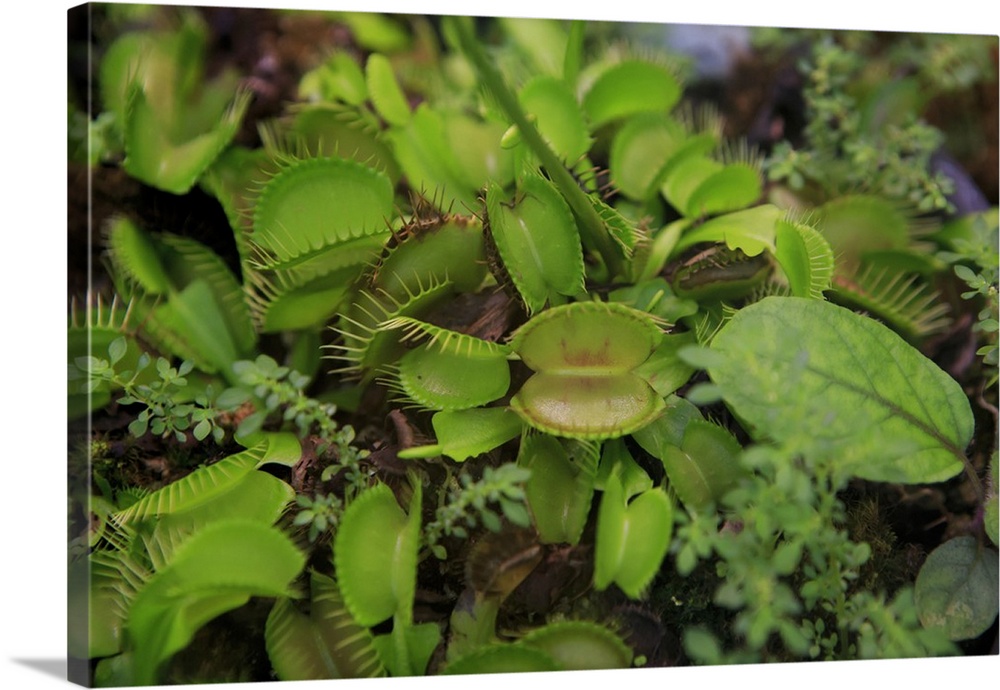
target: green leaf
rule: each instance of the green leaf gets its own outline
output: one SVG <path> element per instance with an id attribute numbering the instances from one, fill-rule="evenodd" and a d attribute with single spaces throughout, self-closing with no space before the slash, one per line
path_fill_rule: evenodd
<path id="1" fill-rule="evenodd" d="M 137 86 L 131 91 L 127 107 L 123 133 L 126 156 L 122 167 L 133 177 L 159 189 L 178 195 L 187 193 L 236 135 L 251 99 L 248 91 L 239 92 L 228 110 L 219 113 L 213 128 L 183 141 L 174 141 L 153 105 L 149 103 L 143 90 Z"/>
<path id="2" fill-rule="evenodd" d="M 1000 530 L 1000 509 L 998 505 L 998 491 L 1000 491 L 1000 483 L 997 476 L 1000 471 L 998 459 L 998 452 L 994 451 L 990 461 L 983 517 L 985 532 L 994 545 L 1000 545 L 1000 538 L 997 537 Z"/>
<path id="3" fill-rule="evenodd" d="M 540 649 L 521 645 L 501 644 L 493 644 L 474 649 L 448 663 L 443 672 L 447 675 L 457 675 L 503 673 L 540 672 L 560 670 L 560 667 L 552 657 Z"/>
<path id="4" fill-rule="evenodd" d="M 385 675 L 385 671 L 374 648 L 371 633 L 351 619 L 334 579 L 313 572 L 311 576 L 311 605 L 308 615 L 300 612 L 291 598 L 277 599 L 266 621 L 264 636 L 268 656 L 278 678 L 287 681 L 372 677 Z"/>
<path id="5" fill-rule="evenodd" d="M 392 125 L 404 126 L 411 116 L 409 105 L 395 77 L 392 66 L 388 58 L 378 53 L 374 53 L 369 56 L 366 65 L 366 81 L 370 98 L 381 116 Z"/>
<path id="6" fill-rule="evenodd" d="M 68 587 L 67 602 L 68 610 L 74 613 L 69 617 L 68 636 L 68 647 L 69 655 L 78 659 L 89 659 L 111 656 L 121 651 L 124 637 L 123 586 L 117 573 L 86 558 L 82 558 L 70 565 L 67 578 Z"/>
<path id="7" fill-rule="evenodd" d="M 200 627 L 220 614 L 245 604 L 253 596 L 276 597 L 289 595 L 291 583 L 305 565 L 305 557 L 285 535 L 272 527 L 256 522 L 229 520 L 205 526 L 190 537 L 177 549 L 169 565 L 156 573 L 138 593 L 130 609 L 127 623 L 129 634 L 135 644 L 134 659 L 137 684 L 152 684 L 162 662 L 187 645 Z"/>
<path id="8" fill-rule="evenodd" d="M 129 280 L 134 281 L 149 295 L 165 295 L 171 290 L 172 282 L 157 251 L 156 246 L 151 237 L 137 226 L 131 219 L 123 218 L 115 219 L 109 226 L 107 241 L 111 259 L 115 268 Z"/>
<path id="9" fill-rule="evenodd" d="M 628 503 L 620 480 L 616 474 L 611 474 L 607 479 L 598 512 L 595 551 L 594 586 L 598 590 L 603 590 L 615 583 L 629 598 L 638 599 L 658 571 L 668 549 L 673 530 L 673 505 L 665 491 L 655 488 L 641 494 Z"/>
<path id="10" fill-rule="evenodd" d="M 429 198 L 433 198 L 437 207 L 444 211 L 478 208 L 478 188 L 484 181 L 467 179 L 455 149 L 462 143 L 452 141 L 445 116 L 439 111 L 422 102 L 404 126 L 391 128 L 385 135 L 411 187 L 422 191 Z"/>
<path id="11" fill-rule="evenodd" d="M 398 677 L 420 675 L 425 675 L 427 666 L 431 657 L 441 640 L 441 631 L 439 625 L 433 621 L 419 624 L 396 627 L 396 622 L 392 632 L 375 637 L 373 641 L 379 656 L 391 676 Z"/>
<path id="12" fill-rule="evenodd" d="M 671 166 L 668 173 L 663 179 L 661 189 L 667 200 L 686 217 L 700 217 L 733 211 L 746 207 L 758 199 L 763 188 L 758 171 L 750 165 L 743 163 L 724 164 L 704 156 L 688 154 Z"/>
<path id="13" fill-rule="evenodd" d="M 631 433 L 653 420 L 662 410 L 663 400 L 644 379 L 632 373 L 590 375 L 585 373 L 573 374 L 556 374 L 540 372 L 532 375 L 511 400 L 510 407 L 526 422 L 537 429 L 555 435 L 573 438 L 594 439 L 613 438 Z"/>
<path id="14" fill-rule="evenodd" d="M 543 137 L 557 155 L 571 166 L 588 152 L 591 143 L 586 124 L 575 97 L 569 85 L 555 76 L 539 75 L 528 81 L 518 94 L 519 100 L 527 114 L 535 118 L 535 123 Z"/>
<path id="15" fill-rule="evenodd" d="M 261 191 L 254 208 L 252 242 L 266 254 L 266 268 L 289 268 L 302 263 L 335 245 L 384 232 L 387 218 L 393 215 L 393 189 L 387 176 L 359 163 L 340 158 L 309 158 L 288 164 L 272 177 Z"/>
<path id="16" fill-rule="evenodd" d="M 823 294 L 830 287 L 834 266 L 833 252 L 829 244 L 815 228 L 805 224 L 779 220 L 776 225 L 775 256 L 788 281 L 793 296 L 823 299 Z"/>
<path id="17" fill-rule="evenodd" d="M 442 410 L 458 410 L 481 406 L 500 398 L 506 393 L 510 383 L 510 369 L 505 357 L 501 354 L 493 357 L 470 356 L 461 352 L 452 352 L 435 345 L 425 344 L 409 351 L 398 363 L 398 383 L 407 398 L 425 409 Z"/>
<path id="18" fill-rule="evenodd" d="M 146 496 L 115 516 L 116 520 L 122 523 L 145 520 L 153 517 L 192 509 L 209 501 L 231 490 L 259 465 L 266 449 L 261 445 L 230 456 L 211 465 L 198 469 L 182 478 Z"/>
<path id="19" fill-rule="evenodd" d="M 567 373 L 625 373 L 634 369 L 646 360 L 662 340 L 662 333 L 653 320 L 644 313 L 619 303 L 579 302 L 549 309 L 530 320 L 516 331 L 511 340 L 511 347 L 532 370 L 554 374 Z"/>
<path id="20" fill-rule="evenodd" d="M 400 458 L 416 458 L 431 457 L 444 454 L 458 463 L 487 452 L 520 435 L 523 426 L 519 416 L 502 407 L 460 410 L 436 412 L 432 418 L 432 423 L 438 443 L 431 446 L 422 446 L 399 451 Z"/>
<path id="21" fill-rule="evenodd" d="M 914 598 L 921 623 L 928 628 L 943 628 L 952 641 L 976 638 L 987 630 L 996 619 L 1000 602 L 998 598 L 998 559 L 997 552 L 980 544 L 973 536 L 955 537 L 937 547 L 927 558 L 918 575 L 914 587 Z"/>
<path id="22" fill-rule="evenodd" d="M 735 486 L 746 473 L 740 465 L 739 458 L 741 447 L 735 438 L 725 429 L 703 420 L 691 420 L 688 424 L 680 447 L 668 446 L 662 449 L 660 456 L 671 485 L 680 499 L 689 509 L 700 510 L 717 503 L 727 491 Z"/>
<path id="23" fill-rule="evenodd" d="M 419 546 L 420 512 L 419 483 L 412 497 L 409 517 L 400 507 L 391 489 L 386 484 L 377 484 L 357 497 L 345 510 L 333 544 L 334 559 L 338 581 L 345 604 L 359 625 L 371 627 L 396 615 L 404 622 L 411 618 L 416 581 L 417 554 Z"/>
<path id="24" fill-rule="evenodd" d="M 601 625 L 587 620 L 554 622 L 529 632 L 517 642 L 528 647 L 540 649 L 552 657 L 563 670 L 579 670 L 622 669 L 631 667 L 633 652 L 618 635 Z"/>
<path id="25" fill-rule="evenodd" d="M 640 60 L 627 60 L 614 65 L 600 74 L 583 98 L 583 106 L 593 130 L 607 123 L 634 114 L 648 111 L 667 113 L 676 105 L 681 95 L 681 86 L 677 79 L 663 66 Z"/>
<path id="26" fill-rule="evenodd" d="M 462 112 L 440 112 L 443 122 L 449 154 L 455 165 L 455 170 L 459 178 L 468 186 L 476 186 L 490 180 L 506 186 L 514 181 L 514 154 L 503 149 L 502 140 L 505 128 L 501 122 L 485 121 Z"/>
<path id="27" fill-rule="evenodd" d="M 675 256 L 691 246 L 705 242 L 723 242 L 731 249 L 739 249 L 749 256 L 756 256 L 765 250 L 775 253 L 775 243 L 776 224 L 783 213 L 778 207 L 768 204 L 762 205 L 712 218 L 683 234 L 674 249 Z"/>
<path id="28" fill-rule="evenodd" d="M 532 433 L 523 437 L 518 456 L 518 464 L 531 472 L 525 486 L 525 494 L 534 519 L 534 523 L 542 543 L 564 543 L 575 544 L 579 541 L 589 515 L 594 491 L 595 463 L 588 464 L 572 457 L 563 442 L 552 436 Z"/>
<path id="29" fill-rule="evenodd" d="M 622 193 L 637 201 L 652 199 L 658 192 L 658 187 L 664 164 L 679 148 L 685 137 L 685 132 L 679 122 L 656 113 L 643 113 L 628 119 L 616 133 L 611 146 L 609 165 L 612 181 Z"/>
<path id="30" fill-rule="evenodd" d="M 506 272 L 531 314 L 543 309 L 550 301 L 577 294 L 583 289 L 584 281 L 583 253 L 575 221 L 569 207 L 552 184 L 536 174 L 524 176 L 515 199 L 509 198 L 495 182 L 488 187 L 486 198 L 490 236 L 494 242 Z"/>
<path id="31" fill-rule="evenodd" d="M 299 84 L 298 93 L 302 101 L 315 101 L 319 100 L 330 101 L 341 100 L 352 105 L 360 105 L 369 97 L 364 74 L 357 62 L 347 51 L 341 51 L 333 54 L 321 65 L 304 74 Z"/>
<path id="32" fill-rule="evenodd" d="M 561 74 L 568 40 L 566 27 L 563 22 L 555 19 L 519 17 L 502 17 L 497 20 L 504 32 L 531 61 L 536 71 L 543 74 L 557 76 Z"/>
<path id="33" fill-rule="evenodd" d="M 957 383 L 922 354 L 881 323 L 830 303 L 795 297 L 768 297 L 739 311 L 714 338 L 711 348 L 724 359 L 707 367 L 727 403 L 756 439 L 771 439 L 835 457 L 843 471 L 868 480 L 917 483 L 944 481 L 961 471 L 966 461 L 964 451 L 972 436 L 974 423 L 968 398 Z"/>

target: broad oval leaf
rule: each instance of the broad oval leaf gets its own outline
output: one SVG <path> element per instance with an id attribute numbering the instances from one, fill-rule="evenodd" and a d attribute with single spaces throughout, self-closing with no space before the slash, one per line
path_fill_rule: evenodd
<path id="1" fill-rule="evenodd" d="M 392 65 L 387 57 L 379 53 L 372 53 L 367 60 L 365 73 L 369 96 L 379 113 L 386 121 L 393 125 L 405 125 L 411 115 L 409 105 L 395 77 Z"/>
<path id="2" fill-rule="evenodd" d="M 895 333 L 874 320 L 828 302 L 796 297 L 768 297 L 739 311 L 714 338 L 711 348 L 720 358 L 708 362 L 707 370 L 727 403 L 755 438 L 785 442 L 836 457 L 845 472 L 868 480 L 916 483 L 944 481 L 963 470 L 965 449 L 972 437 L 974 422 L 968 398 L 954 380 Z"/>
<path id="3" fill-rule="evenodd" d="M 517 331 L 510 346 L 535 373 L 510 401 L 511 408 L 535 428 L 560 436 L 590 439 L 612 438 L 629 433 L 649 422 L 662 410 L 663 401 L 647 381 L 631 371 L 648 359 L 662 339 L 662 333 L 649 315 L 619 303 L 577 302 L 549 309 L 531 320 Z"/>
<path id="4" fill-rule="evenodd" d="M 975 638 L 987 630 L 996 619 L 1000 602 L 998 598 L 998 560 L 996 551 L 981 544 L 973 536 L 962 536 L 950 540 L 937 547 L 927 558 L 918 575 L 914 587 L 914 600 L 921 623 L 927 628 L 943 628 L 953 641 Z"/>
<path id="5" fill-rule="evenodd" d="M 630 118 L 616 134 L 612 142 L 609 164 L 611 177 L 617 188 L 630 198 L 641 201 L 652 198 L 657 192 L 657 185 L 665 162 L 673 155 L 684 140 L 685 134 L 679 122 L 655 113 L 645 113 Z"/>

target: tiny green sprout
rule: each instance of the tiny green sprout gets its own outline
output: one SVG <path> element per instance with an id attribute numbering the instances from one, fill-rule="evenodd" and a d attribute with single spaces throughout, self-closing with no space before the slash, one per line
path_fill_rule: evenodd
<path id="1" fill-rule="evenodd" d="M 511 341 L 512 348 L 534 373 L 511 400 L 510 407 L 530 425 L 553 435 L 590 439 L 615 438 L 639 429 L 657 416 L 663 410 L 664 402 L 647 381 L 634 372 L 656 349 L 662 339 L 661 329 L 649 315 L 619 303 L 577 302 L 544 311 L 519 329 Z"/>

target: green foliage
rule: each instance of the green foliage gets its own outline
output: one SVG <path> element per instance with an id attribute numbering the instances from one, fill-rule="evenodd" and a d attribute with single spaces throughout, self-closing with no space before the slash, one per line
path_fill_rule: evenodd
<path id="1" fill-rule="evenodd" d="M 283 681 L 370 677 L 385 675 L 385 671 L 374 649 L 371 634 L 352 619 L 345 606 L 336 584 L 332 579 L 314 572 L 310 576 L 311 593 L 309 614 L 301 612 L 291 598 L 281 598 L 276 601 L 267 619 L 265 633 L 267 651 L 279 679 Z"/>
<path id="2" fill-rule="evenodd" d="M 496 185 L 490 185 L 486 195 L 489 236 L 502 260 L 505 274 L 516 288 L 529 313 L 535 313 L 550 303 L 559 305 L 565 297 L 578 295 L 583 288 L 584 270 L 582 249 L 571 212 L 553 185 L 539 176 L 524 177 L 512 200 Z"/>
<path id="3" fill-rule="evenodd" d="M 953 654 L 955 648 L 938 631 L 924 630 L 917 619 L 911 589 L 903 589 L 891 603 L 855 585 L 860 569 L 872 556 L 868 543 L 852 541 L 844 526 L 845 506 L 836 494 L 848 481 L 832 462 L 809 454 L 803 456 L 783 446 L 755 446 L 745 451 L 742 461 L 753 474 L 722 500 L 729 519 L 720 527 L 720 517 L 715 513 L 693 512 L 679 515 L 677 566 L 681 574 L 693 571 L 699 560 L 718 556 L 717 572 L 723 578 L 715 593 L 714 603 L 735 612 L 730 651 L 719 637 L 703 629 L 690 629 L 684 640 L 688 653 L 701 663 L 751 663 L 769 660 L 875 658 Z"/>
<path id="4" fill-rule="evenodd" d="M 628 596 L 636 599 L 640 597 L 658 571 L 669 546 L 673 531 L 673 504 L 665 492 L 657 488 L 647 490 L 635 497 L 628 496 L 619 476 L 613 473 L 605 482 L 597 519 L 594 585 L 600 591 L 614 583 Z"/>
<path id="5" fill-rule="evenodd" d="M 522 437 L 518 455 L 518 465 L 529 471 L 525 486 L 525 494 L 533 522 L 542 543 L 578 543 L 589 517 L 594 490 L 599 457 L 597 443 L 574 440 L 563 440 L 546 434 L 528 433 Z"/>
<path id="6" fill-rule="evenodd" d="M 975 329 L 983 343 L 977 351 L 984 364 L 992 373 L 986 385 L 994 386 L 998 380 L 997 368 L 1000 357 L 1000 347 L 997 342 L 997 334 L 1000 327 L 997 296 L 1000 279 L 1000 260 L 998 252 L 998 236 L 997 208 L 986 212 L 956 219 L 941 229 L 939 234 L 948 248 L 938 253 L 938 257 L 954 266 L 954 273 L 970 288 L 960 296 L 966 300 L 980 300 L 982 307 L 978 314 Z"/>
<path id="7" fill-rule="evenodd" d="M 980 543 L 972 536 L 964 536 L 946 541 L 929 554 L 915 582 L 914 599 L 922 625 L 931 629 L 943 629 L 951 640 L 961 640 L 977 637 L 990 627 L 996 619 L 1000 602 L 998 598 L 998 575 L 997 552 Z"/>
<path id="8" fill-rule="evenodd" d="M 308 538 L 310 542 L 314 542 L 322 535 L 328 532 L 335 532 L 338 523 L 343 510 L 342 501 L 335 495 L 318 495 L 314 497 L 300 495 L 296 497 L 296 504 L 300 509 L 292 523 L 297 526 L 309 526 Z"/>
<path id="9" fill-rule="evenodd" d="M 179 547 L 168 565 L 155 573 L 136 596 L 130 608 L 128 623 L 131 638 L 136 646 L 133 662 L 136 682 L 144 685 L 155 681 L 158 666 L 171 655 L 186 646 L 204 623 L 224 612 L 245 604 L 251 596 L 273 597 L 289 594 L 291 583 L 304 565 L 304 557 L 284 534 L 258 522 L 221 521 L 196 532 Z"/>
<path id="10" fill-rule="evenodd" d="M 772 297 L 740 310 L 712 341 L 711 355 L 707 357 L 707 370 L 729 406 L 757 440 L 770 439 L 815 453 L 834 456 L 845 473 L 873 480 L 917 483 L 943 481 L 957 474 L 966 466 L 965 449 L 973 434 L 973 418 L 968 398 L 953 379 L 887 328 L 872 320 L 826 302 L 789 297 Z"/>
<path id="11" fill-rule="evenodd" d="M 241 609 L 262 636 L 273 673 L 282 680 L 629 667 L 645 663 L 626 643 L 629 623 L 605 618 L 627 598 L 681 633 L 688 662 L 705 663 L 901 657 L 957 653 L 953 640 L 976 638 L 993 622 L 997 606 L 976 593 L 996 580 L 996 460 L 984 488 L 978 473 L 991 431 L 969 405 L 974 392 L 990 408 L 996 355 L 996 211 L 934 227 L 927 213 L 948 214 L 948 183 L 927 171 L 940 134 L 919 121 L 910 79 L 883 90 L 857 80 L 864 59 L 840 45 L 819 44 L 807 72 L 809 116 L 803 149 L 780 143 L 769 158 L 723 136 L 723 120 L 711 107 L 693 108 L 675 59 L 611 44 L 598 24 L 504 19 L 478 25 L 469 18 L 442 17 L 439 35 L 425 18 L 347 13 L 286 16 L 338 20 L 350 41 L 298 73 L 296 98 L 272 120 L 256 122 L 262 144 L 254 149 L 229 144 L 248 106 L 231 77 L 204 81 L 205 28 L 183 10 L 170 32 L 123 33 L 100 67 L 106 112 L 92 124 L 71 112 L 71 141 L 78 150 L 85 124 L 104 139 L 88 159 L 179 195 L 197 185 L 218 201 L 230 225 L 205 236 L 117 215 L 103 233 L 111 298 L 93 298 L 70 314 L 71 412 L 109 413 L 82 446 L 99 455 L 72 549 L 71 599 L 90 599 L 93 616 L 71 631 L 71 654 L 95 661 L 100 683 L 173 681 L 172 659 L 198 635 L 225 642 L 206 628 L 221 614 Z M 945 515 L 956 537 L 936 548 L 919 575 L 885 566 L 892 540 L 859 525 L 846 501 L 878 482 L 918 485 L 935 495 L 946 480 L 973 497 L 975 516 Z M 973 314 L 980 362 L 946 371 L 919 350 L 943 359 L 953 342 L 926 339 L 951 324 L 943 298 L 956 280 L 966 285 L 950 306 Z M 956 85 L 977 78 L 943 53 L 938 63 Z M 451 612 L 424 619 L 423 591 Z"/>
<path id="12" fill-rule="evenodd" d="M 203 82 L 206 29 L 194 13 L 185 13 L 178 28 L 125 34 L 111 45 L 101 64 L 100 83 L 105 106 L 115 117 L 114 122 L 120 127 L 125 156 L 122 166 L 130 175 L 146 183 L 175 194 L 182 194 L 190 190 L 213 161 L 232 140 L 250 103 L 250 94 L 237 88 L 236 75 L 230 72 L 220 75 L 211 83 Z"/>
<path id="13" fill-rule="evenodd" d="M 481 478 L 476 479 L 467 473 L 459 474 L 450 487 L 444 502 L 436 511 L 435 518 L 424 527 L 424 534 L 429 546 L 437 557 L 443 559 L 447 557 L 446 549 L 439 543 L 444 536 L 468 537 L 471 531 L 480 525 L 493 532 L 500 532 L 503 518 L 515 525 L 526 527 L 530 524 L 529 516 L 524 504 L 526 499 L 524 484 L 532 474 L 512 462 L 496 467 L 485 467 Z"/>
<path id="14" fill-rule="evenodd" d="M 950 208 L 946 197 L 952 190 L 952 181 L 940 173 L 928 173 L 929 158 L 941 143 L 941 133 L 912 116 L 898 122 L 865 121 L 863 115 L 865 104 L 857 101 L 848 88 L 862 65 L 862 55 L 828 40 L 817 42 L 811 59 L 801 66 L 808 79 L 804 93 L 809 113 L 805 134 L 809 145 L 805 148 L 796 150 L 786 143 L 779 144 L 768 163 L 768 175 L 771 180 L 787 181 L 793 190 L 802 190 L 814 185 L 826 196 L 840 195 L 855 189 L 865 189 L 882 194 L 891 199 L 908 202 L 923 212 Z"/>
<path id="15" fill-rule="evenodd" d="M 193 363 L 187 360 L 175 369 L 166 358 L 158 357 L 155 361 L 156 378 L 150 381 L 146 375 L 153 360 L 146 352 L 138 356 L 133 370 L 116 371 L 116 366 L 121 364 L 128 351 L 128 341 L 123 337 L 119 337 L 108 345 L 108 359 L 93 357 L 77 359 L 77 367 L 89 375 L 88 387 L 93 391 L 102 386 L 121 390 L 123 395 L 116 400 L 121 405 L 141 404 L 145 406 L 129 425 L 129 431 L 138 438 L 148 433 L 162 437 L 173 436 L 179 441 L 185 441 L 189 431 L 196 440 L 201 441 L 211 435 L 216 443 L 221 442 L 225 431 L 217 422 L 218 411 L 210 404 L 206 393 L 198 394 L 191 400 L 186 376 L 193 370 Z"/>

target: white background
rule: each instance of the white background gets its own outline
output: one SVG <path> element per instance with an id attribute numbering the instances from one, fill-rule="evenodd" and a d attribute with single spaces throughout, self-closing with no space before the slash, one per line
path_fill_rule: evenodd
<path id="1" fill-rule="evenodd" d="M 65 686 L 65 398 L 66 64 L 66 10 L 74 4 L 41 0 L 20 0 L 5 7 L 1 92 L 3 96 L 0 144 L 4 213 L 0 214 L 0 274 L 3 280 L 0 338 L 2 345 L 0 465 L 0 569 L 3 573 L 0 601 L 3 646 L 0 655 L 0 687 L 16 690 Z M 527 16 L 681 23 L 894 30 L 998 35 L 997 11 L 989 0 L 931 0 L 919 3 L 891 3 L 868 0 L 822 0 L 818 2 L 618 0 L 603 3 L 512 0 L 502 3 L 440 1 L 334 0 L 203 2 L 193 4 L 451 14 Z M 798 685 L 845 690 L 857 682 L 868 688 L 883 683 L 930 688 L 980 684 L 984 674 L 997 678 L 1000 656 L 935 660 L 754 666 L 737 668 L 661 669 L 559 675 L 529 674 L 506 680 L 477 677 L 475 687 L 496 690 L 511 682 L 531 686 L 556 683 L 627 684 L 632 688 Z M 464 688 L 472 679 L 436 678 L 381 681 L 336 681 L 337 688 Z M 233 685 L 244 688 L 321 687 L 330 683 Z"/>

